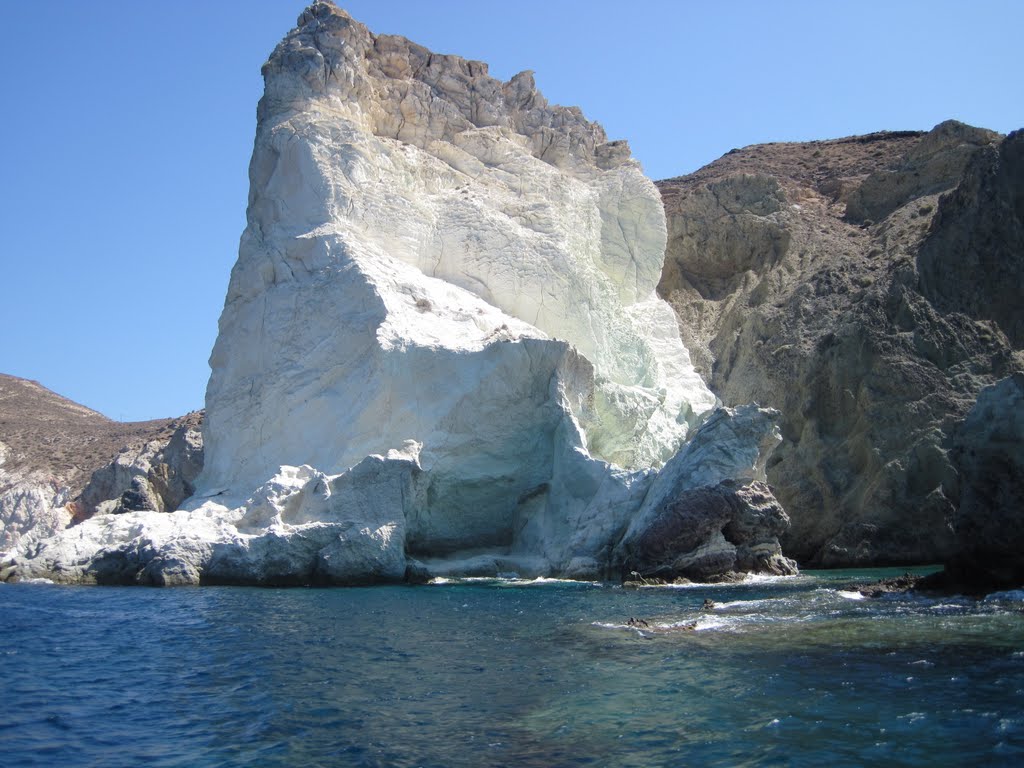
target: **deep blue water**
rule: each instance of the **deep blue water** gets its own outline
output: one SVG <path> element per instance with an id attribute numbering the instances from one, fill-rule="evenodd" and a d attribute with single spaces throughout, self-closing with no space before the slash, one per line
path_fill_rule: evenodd
<path id="1" fill-rule="evenodd" d="M 982 601 L 899 596 L 859 601 L 843 589 L 880 573 L 831 572 L 728 586 L 643 589 L 557 583 L 488 582 L 367 589 L 97 588 L 0 584 L 0 763 L 7 766 L 687 766 L 1024 765 L 1024 594 Z M 651 625 L 639 630 L 626 625 L 631 616 Z M 700 610 L 706 597 L 718 603 L 711 611 Z"/>

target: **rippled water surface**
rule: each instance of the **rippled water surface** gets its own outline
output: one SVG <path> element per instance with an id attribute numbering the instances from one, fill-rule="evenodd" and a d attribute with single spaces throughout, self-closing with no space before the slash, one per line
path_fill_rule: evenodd
<path id="1" fill-rule="evenodd" d="M 237 588 L 123 589 L 0 584 L 0 763 L 14 766 L 261 766 L 850 765 L 1021 765 L 1024 756 L 1024 594 L 1008 594 L 983 601 L 896 596 L 867 601 L 848 588 L 883 573 L 830 572 L 734 585 L 639 589 L 562 583 L 482 582 L 395 588 L 262 590 Z"/>

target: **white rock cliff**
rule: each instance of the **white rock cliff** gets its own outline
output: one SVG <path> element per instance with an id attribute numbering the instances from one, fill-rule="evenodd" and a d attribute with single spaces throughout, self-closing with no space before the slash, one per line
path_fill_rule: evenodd
<path id="1" fill-rule="evenodd" d="M 64 572 L 68 579 L 157 583 L 362 583 L 428 575 L 506 572 L 596 578 L 616 567 L 614 550 L 654 484 L 661 500 L 676 485 L 658 473 L 717 404 L 681 344 L 673 311 L 655 295 L 664 257 L 666 224 L 659 194 L 622 142 L 612 142 L 577 109 L 548 106 L 526 71 L 504 83 L 489 76 L 485 64 L 430 52 L 401 37 L 376 36 L 328 2 L 309 6 L 263 68 L 265 82 L 251 167 L 248 216 L 213 352 L 204 431 L 205 463 L 192 500 L 174 514 L 134 513 L 89 519 L 17 565 L 22 574 Z M 709 472 L 675 459 L 671 478 L 763 479 L 764 449 L 776 431 L 765 410 L 721 411 L 701 444 L 719 439 Z"/>

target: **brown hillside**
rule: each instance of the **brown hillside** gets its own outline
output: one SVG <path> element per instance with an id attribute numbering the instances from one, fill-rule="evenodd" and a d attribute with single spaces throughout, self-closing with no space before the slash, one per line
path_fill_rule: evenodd
<path id="1" fill-rule="evenodd" d="M 93 471 L 109 463 L 124 446 L 159 439 L 167 440 L 177 427 L 188 422 L 200 423 L 202 412 L 195 412 L 179 418 L 136 422 L 117 422 L 48 390 L 37 382 L 0 373 L 0 440 L 7 448 L 8 453 L 2 466 L 4 472 L 14 474 L 41 473 L 61 485 L 69 485 L 73 497 L 81 491 Z"/>

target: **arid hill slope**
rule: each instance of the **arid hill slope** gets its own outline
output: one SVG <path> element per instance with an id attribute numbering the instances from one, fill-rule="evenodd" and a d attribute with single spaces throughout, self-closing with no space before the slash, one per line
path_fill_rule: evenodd
<path id="1" fill-rule="evenodd" d="M 7 448 L 6 458 L 2 465 L 3 471 L 10 473 L 43 473 L 51 476 L 58 483 L 67 485 L 74 496 L 81 491 L 93 471 L 107 464 L 127 445 L 169 438 L 176 428 L 189 418 L 198 424 L 199 414 L 189 414 L 182 417 L 139 422 L 117 422 L 55 393 L 34 381 L 0 373 L 0 440 Z"/>
<path id="2" fill-rule="evenodd" d="M 0 552 L 28 536 L 40 537 L 93 513 L 100 502 L 117 499 L 127 490 L 135 490 L 140 483 L 136 476 L 145 476 L 151 469 L 168 477 L 156 479 L 157 493 L 149 493 L 142 503 L 150 502 L 180 474 L 179 462 L 172 460 L 164 470 L 155 460 L 177 434 L 178 442 L 197 441 L 202 412 L 194 412 L 178 418 L 138 422 L 117 422 L 57 394 L 33 381 L 0 374 Z M 201 441 L 178 452 L 201 464 Z M 178 498 L 184 490 L 176 487 L 169 497 Z"/>

